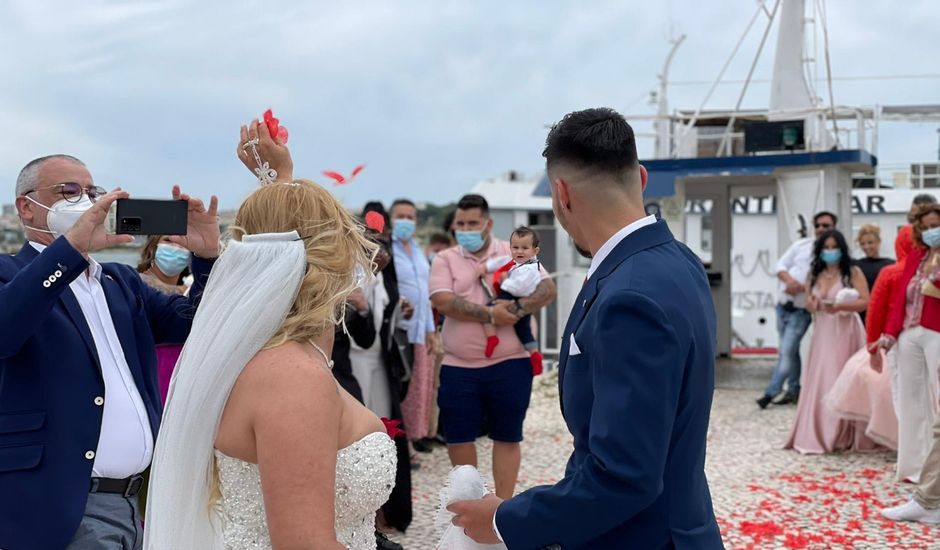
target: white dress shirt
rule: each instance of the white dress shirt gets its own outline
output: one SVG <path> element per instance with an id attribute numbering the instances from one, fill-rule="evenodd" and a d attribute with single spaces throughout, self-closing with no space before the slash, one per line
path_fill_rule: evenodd
<path id="1" fill-rule="evenodd" d="M 651 214 L 624 227 L 605 242 L 593 257 L 589 269 L 587 277 L 589 279 L 596 271 L 607 257 L 623 240 L 636 231 L 642 228 L 656 223 L 656 218 Z"/>
<path id="2" fill-rule="evenodd" d="M 115 329 L 101 281 L 102 269 L 100 264 L 89 258 L 90 265 L 87 271 L 70 283 L 70 289 L 77 299 L 95 344 L 105 388 L 105 396 L 95 396 L 96 403 L 103 399 L 103 415 L 98 446 L 95 452 L 92 475 L 96 477 L 123 479 L 139 473 L 148 467 L 152 458 L 154 441 L 147 413 L 126 360 L 122 346 Z M 37 251 L 41 252 L 47 247 L 37 243 L 29 242 Z"/>
<path id="3" fill-rule="evenodd" d="M 806 284 L 811 268 L 815 239 L 805 238 L 794 242 L 779 260 L 776 266 L 776 274 L 784 271 L 801 284 Z M 779 303 L 784 304 L 791 300 L 796 308 L 806 308 L 806 297 L 804 292 L 799 292 L 796 296 L 785 293 L 786 285 L 780 281 Z"/>

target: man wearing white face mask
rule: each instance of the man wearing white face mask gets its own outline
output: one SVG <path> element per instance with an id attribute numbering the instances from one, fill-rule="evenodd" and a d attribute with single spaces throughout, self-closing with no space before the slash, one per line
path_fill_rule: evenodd
<path id="1" fill-rule="evenodd" d="M 417 442 L 429 436 L 431 405 L 433 393 L 433 356 L 436 345 L 437 331 L 429 296 L 429 265 L 423 251 L 414 237 L 417 224 L 417 208 L 411 200 L 398 199 L 390 206 L 390 217 L 392 225 L 392 249 L 396 270 L 399 295 L 414 307 L 414 314 L 409 320 L 401 319 L 397 328 L 407 334 L 408 343 L 413 346 L 412 378 L 409 383 L 408 394 L 401 404 L 405 428 L 410 442 Z M 420 442 L 416 447 L 425 449 Z"/>
<path id="2" fill-rule="evenodd" d="M 169 239 L 192 252 L 195 284 L 189 297 L 163 294 L 147 286 L 132 268 L 116 264 L 97 264 L 88 253 L 134 240 L 128 235 L 109 235 L 104 225 L 110 205 L 129 194 L 118 189 L 109 193 L 95 184 L 81 160 L 63 154 L 38 158 L 25 166 L 16 181 L 16 207 L 29 241 L 16 256 L 0 256 L 0 495 L 0 548 L 139 549 L 143 539 L 136 497 L 142 483 L 141 475 L 149 466 L 162 408 L 157 388 L 155 344 L 184 342 L 214 258 L 220 253 L 217 201 L 213 196 L 209 207 L 173 188 L 173 198 L 189 202 L 188 235 Z"/>

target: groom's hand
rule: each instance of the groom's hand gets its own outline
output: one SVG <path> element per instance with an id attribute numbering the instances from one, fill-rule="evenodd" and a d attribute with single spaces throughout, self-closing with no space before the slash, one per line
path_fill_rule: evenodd
<path id="1" fill-rule="evenodd" d="M 465 534 L 478 543 L 483 544 L 497 544 L 501 542 L 494 529 L 494 520 L 496 511 L 503 500 L 492 494 L 488 494 L 481 499 L 460 501 L 454 502 L 447 507 L 448 511 L 456 514 L 452 521 L 453 524 L 464 529 Z"/>

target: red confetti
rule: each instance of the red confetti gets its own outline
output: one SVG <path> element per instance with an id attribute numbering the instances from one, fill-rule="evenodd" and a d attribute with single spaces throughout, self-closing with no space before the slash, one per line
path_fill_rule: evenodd
<path id="1" fill-rule="evenodd" d="M 936 546 L 938 532 L 935 528 L 885 521 L 877 511 L 893 504 L 900 499 L 893 485 L 890 465 L 880 469 L 839 470 L 833 469 L 821 476 L 807 471 L 791 472 L 778 476 L 769 484 L 759 483 L 744 484 L 742 488 L 761 499 L 725 512 L 718 522 L 727 547 L 760 549 L 778 547 L 793 549 L 816 549 L 870 547 L 927 548 Z"/>
<path id="2" fill-rule="evenodd" d="M 346 183 L 346 178 L 341 174 L 337 172 L 328 170 L 323 172 L 324 175 L 334 180 L 338 184 L 342 184 Z"/>
<path id="3" fill-rule="evenodd" d="M 354 168 L 348 177 L 337 171 L 329 170 L 323 171 L 324 175 L 334 180 L 337 185 L 342 185 L 351 183 L 362 171 L 365 168 L 366 164 L 361 164 Z"/>

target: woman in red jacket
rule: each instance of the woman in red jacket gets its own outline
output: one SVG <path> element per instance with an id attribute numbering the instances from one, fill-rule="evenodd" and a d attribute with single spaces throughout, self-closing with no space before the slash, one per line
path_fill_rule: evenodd
<path id="1" fill-rule="evenodd" d="M 913 230 L 914 241 L 918 245 L 907 258 L 903 271 L 894 290 L 885 333 L 879 341 L 879 347 L 887 351 L 897 345 L 897 415 L 899 420 L 897 479 L 917 482 L 921 468 L 932 443 L 931 430 L 938 412 L 938 367 L 940 363 L 940 205 L 925 205 L 917 214 Z"/>

